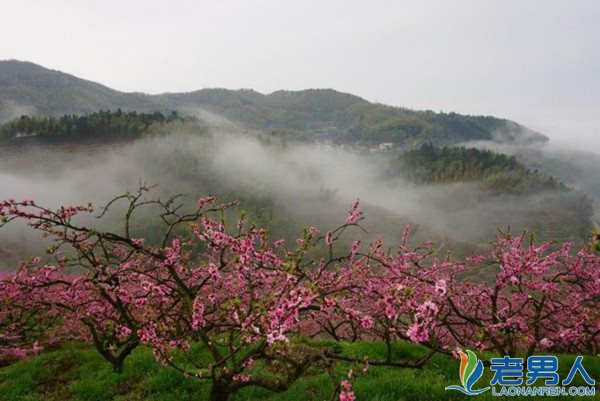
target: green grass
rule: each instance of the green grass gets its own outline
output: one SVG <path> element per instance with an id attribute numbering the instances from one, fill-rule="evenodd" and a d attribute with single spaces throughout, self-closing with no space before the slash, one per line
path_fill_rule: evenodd
<path id="1" fill-rule="evenodd" d="M 92 349 L 69 346 L 0 369 L 0 401 L 72 400 L 91 401 L 116 400 L 122 401 L 145 400 L 166 401 L 203 400 L 207 398 L 208 386 L 206 382 L 184 377 L 173 369 L 159 365 L 154 361 L 150 350 L 140 347 L 127 359 L 123 374 L 113 373 L 110 366 Z M 354 382 L 354 389 L 358 400 L 388 401 L 413 400 L 475 400 L 504 399 L 488 392 L 479 396 L 471 397 L 444 390 L 447 385 L 458 384 L 458 362 L 444 355 L 436 355 L 423 370 L 371 367 L 366 375 L 357 378 Z M 325 373 L 302 378 L 285 393 L 275 394 L 261 389 L 247 388 L 231 397 L 231 401 L 263 400 L 274 401 L 313 401 L 329 399 L 332 386 L 331 381 Z M 359 356 L 383 357 L 384 349 L 382 344 L 362 342 L 340 346 L 343 353 Z M 408 357 L 420 355 L 423 351 L 419 346 L 403 344 L 394 349 L 395 357 Z M 575 356 L 561 355 L 559 362 L 559 372 L 562 379 L 566 376 Z M 583 362 L 592 377 L 598 379 L 597 373 L 600 369 L 598 358 L 586 357 Z M 487 368 L 485 375 L 474 387 L 485 387 L 491 378 L 491 372 Z M 335 369 L 341 379 L 352 365 L 342 363 Z M 550 397 L 547 399 L 592 399 L 597 397 Z"/>

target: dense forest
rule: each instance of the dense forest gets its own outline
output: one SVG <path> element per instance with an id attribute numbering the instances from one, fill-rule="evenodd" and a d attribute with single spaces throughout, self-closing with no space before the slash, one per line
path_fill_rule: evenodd
<path id="1" fill-rule="evenodd" d="M 78 115 L 64 115 L 60 117 L 48 117 L 24 116 L 0 125 L 0 142 L 13 144 L 20 143 L 29 143 L 33 141 L 41 143 L 53 143 L 128 140 L 138 138 L 155 126 L 177 121 L 194 120 L 190 117 L 181 117 L 176 112 L 166 115 L 157 111 L 153 113 L 124 112 L 120 108 L 116 111 L 102 111 L 90 114 Z"/>

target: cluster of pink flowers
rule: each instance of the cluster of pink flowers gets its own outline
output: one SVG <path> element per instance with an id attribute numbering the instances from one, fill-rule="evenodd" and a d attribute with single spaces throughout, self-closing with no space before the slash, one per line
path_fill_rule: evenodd
<path id="1" fill-rule="evenodd" d="M 347 380 L 345 380 L 341 382 L 341 389 L 339 397 L 340 401 L 354 401 L 356 400 L 354 392 L 352 391 L 352 387 L 351 383 Z"/>
<path id="2" fill-rule="evenodd" d="M 348 224 L 354 224 L 358 222 L 362 217 L 362 213 L 359 209 L 359 204 L 360 206 L 359 200 L 356 200 L 352 205 L 352 207 L 346 219 Z"/>
<path id="3" fill-rule="evenodd" d="M 447 302 L 443 304 L 436 330 L 437 334 L 448 345 L 457 344 L 467 347 L 493 350 L 503 355 L 512 355 L 518 350 L 524 350 L 529 354 L 539 350 L 548 350 L 597 354 L 599 350 L 600 315 L 597 311 L 600 292 L 600 258 L 585 247 L 573 253 L 570 244 L 559 246 L 549 243 L 537 245 L 528 241 L 522 236 L 497 238 L 491 253 L 469 258 L 465 264 L 456 264 L 445 270 L 451 275 L 460 276 L 449 281 Z"/>

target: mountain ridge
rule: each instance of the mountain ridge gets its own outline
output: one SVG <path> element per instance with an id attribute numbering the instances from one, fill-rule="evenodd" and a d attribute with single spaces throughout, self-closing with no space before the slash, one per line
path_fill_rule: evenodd
<path id="1" fill-rule="evenodd" d="M 547 142 L 548 138 L 540 133 L 512 121 L 491 116 L 475 116 L 452 113 L 436 113 L 430 110 L 422 111 L 370 102 L 358 96 L 331 89 L 314 88 L 296 91 L 279 90 L 265 95 L 253 89 L 204 88 L 195 91 L 152 95 L 139 92 L 122 92 L 101 84 L 29 62 L 14 60 L 0 60 L 0 122 L 26 114 L 57 116 L 68 114 L 92 113 L 101 110 L 117 110 L 150 112 L 155 110 L 166 112 L 173 110 L 184 111 L 199 108 L 214 112 L 234 121 L 255 128 L 265 130 L 289 129 L 311 134 L 312 138 L 328 139 L 338 142 L 354 142 L 367 143 L 390 142 L 403 146 L 413 147 L 428 142 L 438 145 L 454 144 L 472 140 Z"/>

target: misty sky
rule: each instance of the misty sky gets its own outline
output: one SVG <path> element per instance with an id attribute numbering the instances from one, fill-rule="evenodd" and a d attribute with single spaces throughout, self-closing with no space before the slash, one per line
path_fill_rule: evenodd
<path id="1" fill-rule="evenodd" d="M 580 148 L 600 150 L 600 1 L 451 1 L 447 0 L 431 1 L 257 1 L 253 0 L 177 1 L 72 0 L 36 1 L 0 0 L 0 59 L 27 60 L 105 84 L 118 90 L 157 93 L 167 91 L 188 91 L 206 87 L 253 88 L 263 92 L 285 89 L 328 87 L 356 94 L 369 100 L 413 108 L 493 115 L 510 118 L 546 133 L 558 142 L 570 141 Z"/>

